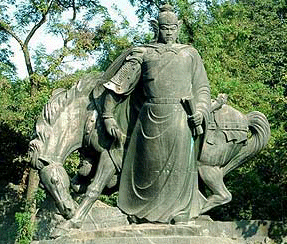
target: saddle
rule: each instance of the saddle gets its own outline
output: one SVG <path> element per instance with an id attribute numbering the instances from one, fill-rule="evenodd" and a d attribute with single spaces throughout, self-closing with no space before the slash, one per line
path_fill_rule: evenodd
<path id="1" fill-rule="evenodd" d="M 243 143 L 241 142 L 246 142 L 247 138 L 248 126 L 248 122 L 245 115 L 244 115 L 235 109 L 229 106 L 224 104 L 219 110 L 216 110 L 211 113 L 211 118 L 208 125 L 207 133 L 206 138 L 206 142 L 212 145 L 217 144 L 216 138 L 218 133 L 224 133 L 226 138 L 225 143 L 232 142 L 236 144 Z"/>
<path id="2" fill-rule="evenodd" d="M 243 146 L 245 146 L 247 141 L 248 123 L 247 117 L 237 110 L 226 104 L 227 100 L 226 95 L 220 94 L 218 98 L 212 103 L 211 108 L 210 119 L 207 128 L 203 143 L 201 154 L 199 161 L 209 165 L 223 165 L 227 163 L 232 157 L 240 151 Z"/>

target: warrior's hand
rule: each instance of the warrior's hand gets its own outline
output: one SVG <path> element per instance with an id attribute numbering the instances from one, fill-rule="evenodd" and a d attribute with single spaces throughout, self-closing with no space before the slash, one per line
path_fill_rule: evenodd
<path id="1" fill-rule="evenodd" d="M 193 114 L 194 115 L 188 116 L 189 123 L 190 122 L 193 127 L 196 127 L 202 124 L 203 120 L 203 114 L 200 112 L 198 111 Z"/>
<path id="2" fill-rule="evenodd" d="M 110 135 L 114 138 L 120 142 L 121 142 L 123 133 L 121 131 L 115 119 L 113 118 L 106 118 L 105 120 L 104 118 L 104 123 L 107 131 L 109 135 Z"/>

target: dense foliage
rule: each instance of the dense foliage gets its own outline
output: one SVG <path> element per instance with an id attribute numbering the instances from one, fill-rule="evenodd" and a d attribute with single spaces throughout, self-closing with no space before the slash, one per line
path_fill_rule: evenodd
<path id="1" fill-rule="evenodd" d="M 270 122 L 272 134 L 269 144 L 259 155 L 226 177 L 226 184 L 233 194 L 233 199 L 231 203 L 210 211 L 212 217 L 220 220 L 243 219 L 265 219 L 285 221 L 287 214 L 284 208 L 287 204 L 287 85 L 287 2 L 283 0 L 231 0 L 227 1 L 205 0 L 190 1 L 186 0 L 170 0 L 183 22 L 180 40 L 184 43 L 190 43 L 196 47 L 203 59 L 211 85 L 212 96 L 216 97 L 218 93 L 226 93 L 229 97 L 229 104 L 245 113 L 256 110 L 264 113 Z M 146 42 L 150 35 L 131 28 L 123 15 L 119 14 L 121 21 L 117 22 L 110 17 L 106 9 L 96 1 L 81 1 L 76 5 L 77 1 L 51 1 L 16 1 L 3 1 L 0 12 L 0 166 L 4 183 L 25 184 L 23 180 L 23 172 L 27 164 L 26 153 L 29 141 L 33 135 L 33 127 L 36 119 L 53 90 L 58 87 L 70 87 L 84 72 L 103 71 L 122 50 L 130 46 Z M 33 57 L 27 52 L 26 67 L 31 71 L 28 78 L 23 80 L 16 78 L 15 67 L 10 58 L 12 54 L 9 44 L 9 37 L 15 38 L 15 33 L 22 33 L 18 40 L 20 44 L 23 37 L 23 53 L 28 48 L 29 36 L 44 18 L 47 22 L 46 29 L 49 33 L 63 37 L 63 46 L 51 54 L 47 54 L 43 47 L 37 47 Z M 66 57 L 85 58 L 94 53 L 102 53 L 95 65 L 86 71 L 79 71 L 72 75 L 67 75 L 64 66 Z M 155 17 L 159 6 L 166 1 L 154 0 L 129 0 L 138 9 L 137 13 L 142 22 L 147 17 Z M 76 18 L 80 10 L 85 12 L 85 23 Z M 71 17 L 68 21 L 63 19 L 63 12 L 71 10 Z M 14 16 L 9 16 L 8 4 L 15 9 Z M 98 19 L 96 25 L 92 24 L 96 15 Z"/>

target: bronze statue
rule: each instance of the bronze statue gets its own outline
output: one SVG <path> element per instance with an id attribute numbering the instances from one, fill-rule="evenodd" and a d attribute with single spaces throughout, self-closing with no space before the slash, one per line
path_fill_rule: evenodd
<path id="1" fill-rule="evenodd" d="M 229 202 L 232 196 L 224 185 L 223 178 L 228 172 L 238 166 L 252 156 L 266 145 L 270 134 L 269 122 L 261 112 L 254 112 L 244 115 L 226 104 L 227 96 L 221 95 L 211 103 L 209 85 L 205 70 L 199 54 L 193 47 L 177 43 L 177 34 L 180 24 L 170 5 L 164 5 L 160 11 L 155 30 L 155 39 L 153 43 L 129 49 L 119 56 L 103 75 L 97 78 L 92 77 L 84 77 L 70 90 L 57 89 L 43 110 L 42 117 L 36 123 L 36 137 L 30 144 L 32 166 L 38 169 L 41 181 L 54 198 L 60 212 L 68 220 L 63 228 L 79 227 L 101 192 L 111 181 L 115 175 L 121 177 L 120 181 L 118 206 L 132 221 L 141 221 L 183 224 L 216 206 Z M 69 192 L 69 178 L 63 167 L 66 157 L 77 148 L 90 162 L 79 171 L 82 177 L 87 177 L 89 185 L 79 206 L 75 204 Z M 198 189 L 198 174 L 212 191 L 213 195 L 206 199 Z M 246 137 L 249 130 L 252 137 Z"/>
<path id="2" fill-rule="evenodd" d="M 111 91 L 106 97 L 103 116 L 107 129 L 110 135 L 120 140 L 119 136 L 122 134 L 113 117 L 113 110 L 118 100 L 122 100 L 134 92 L 144 96 L 144 102 L 140 110 L 136 124 L 131 136 L 126 156 L 124 160 L 119 191 L 119 208 L 128 215 L 154 222 L 168 223 L 173 222 L 185 222 L 199 214 L 203 200 L 198 191 L 197 178 L 197 159 L 199 151 L 198 145 L 201 139 L 200 135 L 193 137 L 189 125 L 194 126 L 204 125 L 208 123 L 210 104 L 210 93 L 208 80 L 199 54 L 193 47 L 177 43 L 177 35 L 180 23 L 170 5 L 164 5 L 160 10 L 158 21 L 158 41 L 152 44 L 134 48 L 128 56 L 120 69 L 104 86 Z M 194 105 L 188 104 L 194 113 L 188 115 L 181 103 L 182 99 L 189 100 Z M 136 86 L 140 86 L 141 90 L 134 91 Z"/>
<path id="3" fill-rule="evenodd" d="M 210 118 L 207 131 L 205 137 L 198 162 L 198 168 L 200 176 L 206 185 L 209 187 L 213 194 L 207 198 L 199 213 L 202 214 L 215 207 L 230 202 L 232 197 L 230 192 L 227 189 L 223 181 L 224 176 L 232 170 L 236 168 L 256 154 L 266 145 L 270 136 L 270 128 L 267 118 L 261 113 L 256 110 L 245 115 L 230 106 L 227 105 L 227 94 L 219 94 L 216 100 L 213 101 L 211 105 Z M 251 132 L 252 136 L 248 138 L 248 132 Z"/>

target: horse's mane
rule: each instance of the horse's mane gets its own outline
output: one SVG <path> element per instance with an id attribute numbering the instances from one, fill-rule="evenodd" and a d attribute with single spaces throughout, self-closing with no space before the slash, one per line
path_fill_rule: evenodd
<path id="1" fill-rule="evenodd" d="M 46 140 L 53 131 L 53 127 L 56 122 L 60 117 L 61 114 L 69 105 L 73 109 L 72 103 L 80 103 L 81 106 L 88 106 L 89 100 L 92 92 L 94 96 L 101 96 L 104 89 L 102 85 L 104 82 L 101 75 L 96 76 L 95 74 L 91 74 L 83 77 L 73 86 L 68 90 L 61 88 L 55 90 L 52 94 L 52 96 L 48 102 L 44 107 L 42 111 L 42 114 L 37 121 L 35 131 L 36 137 L 31 143 L 41 144 L 45 143 Z M 87 104 L 83 101 L 88 101 Z M 74 111 L 70 111 L 71 113 Z M 39 145 L 35 147 L 39 147 Z"/>
<path id="2" fill-rule="evenodd" d="M 59 117 L 59 114 L 68 106 L 72 103 L 77 101 L 79 98 L 86 97 L 88 98 L 92 90 L 95 89 L 94 94 L 101 95 L 103 88 L 101 89 L 103 83 L 103 79 L 101 77 L 93 75 L 87 75 L 80 79 L 77 83 L 67 90 L 63 88 L 59 88 L 55 90 L 52 94 L 52 96 L 48 102 L 44 107 L 42 113 L 42 118 L 48 125 L 53 126 L 53 125 Z"/>

